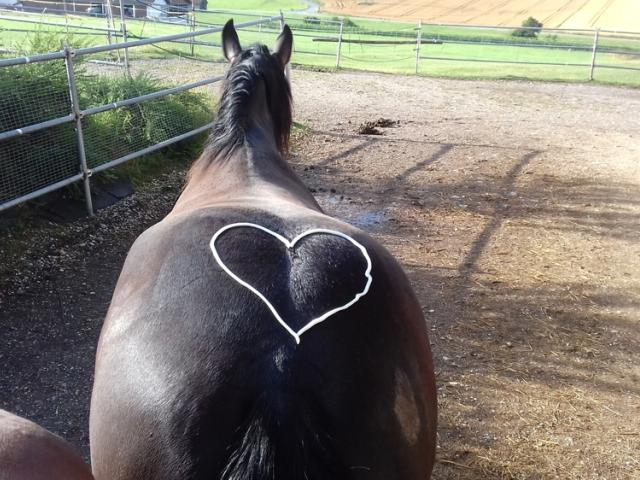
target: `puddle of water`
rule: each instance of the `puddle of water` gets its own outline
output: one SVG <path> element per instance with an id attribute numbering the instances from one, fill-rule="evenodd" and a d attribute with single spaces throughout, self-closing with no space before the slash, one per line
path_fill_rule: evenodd
<path id="1" fill-rule="evenodd" d="M 371 227 L 376 228 L 376 226 L 381 224 L 384 220 L 384 214 L 381 212 L 367 212 L 360 215 L 354 219 L 350 223 L 361 228 L 370 229 L 366 227 Z"/>
<path id="2" fill-rule="evenodd" d="M 357 227 L 367 231 L 374 231 L 381 230 L 386 222 L 384 212 L 377 210 L 373 211 L 369 209 L 367 205 L 355 204 L 334 195 L 321 193 L 315 195 L 316 199 L 326 213 Z"/>

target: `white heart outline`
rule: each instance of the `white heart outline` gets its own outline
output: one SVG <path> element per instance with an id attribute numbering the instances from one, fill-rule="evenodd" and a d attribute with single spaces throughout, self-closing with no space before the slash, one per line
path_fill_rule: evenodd
<path id="1" fill-rule="evenodd" d="M 372 263 L 368 253 L 365 247 L 351 237 L 341 232 L 333 230 L 319 228 L 308 230 L 298 235 L 291 241 L 279 234 L 263 226 L 252 223 L 243 222 L 226 225 L 218 230 L 213 236 L 210 242 L 210 247 L 216 261 L 225 272 L 237 282 L 252 292 L 257 296 L 265 303 L 279 323 L 284 327 L 287 332 L 293 336 L 297 344 L 300 344 L 302 334 L 318 324 L 322 322 L 334 314 L 350 307 L 354 304 L 363 296 L 367 294 L 373 279 L 371 275 Z M 220 235 L 231 228 L 247 227 L 256 228 L 269 234 L 281 241 L 288 249 L 292 249 L 298 241 L 307 236 L 319 233 L 324 233 L 334 235 L 343 238 L 347 240 L 360 249 L 367 262 L 367 267 L 365 271 L 365 275 L 367 282 L 363 290 L 357 294 L 351 301 L 341 306 L 337 307 L 310 321 L 298 331 L 294 331 L 282 318 L 277 311 L 265 296 L 250 284 L 239 277 L 230 270 L 219 257 L 215 244 Z"/>

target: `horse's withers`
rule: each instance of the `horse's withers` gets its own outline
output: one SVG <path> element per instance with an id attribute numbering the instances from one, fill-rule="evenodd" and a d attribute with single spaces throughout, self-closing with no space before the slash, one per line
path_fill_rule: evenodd
<path id="1" fill-rule="evenodd" d="M 210 145 L 193 167 L 188 183 L 172 214 L 138 238 L 125 262 L 101 336 L 91 410 L 92 462 L 96 479 L 220 478 L 224 480 L 279 479 L 424 479 L 430 475 L 435 448 L 436 405 L 433 370 L 424 319 L 404 273 L 386 250 L 362 232 L 323 214 L 311 195 L 283 159 L 291 123 L 288 85 L 282 72 L 291 52 L 291 33 L 286 27 L 273 56 L 261 45 L 242 51 L 231 23 L 226 25 L 223 37 L 224 52 L 231 63 Z M 304 333 L 300 344 L 278 323 L 265 303 L 236 281 L 216 262 L 209 247 L 214 232 L 239 221 L 258 224 L 290 240 L 310 229 L 322 228 L 344 233 L 366 248 L 371 262 L 372 287 L 360 300 Z M 268 235 L 239 229 L 220 241 L 220 255 L 226 264 L 262 292 L 287 321 L 299 326 L 362 290 L 364 258 L 349 242 L 320 235 L 305 241 L 290 251 Z"/>

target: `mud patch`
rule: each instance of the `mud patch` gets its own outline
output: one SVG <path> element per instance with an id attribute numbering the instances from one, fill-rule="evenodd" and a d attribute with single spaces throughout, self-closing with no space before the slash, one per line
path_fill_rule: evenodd
<path id="1" fill-rule="evenodd" d="M 383 230 L 386 222 L 384 210 L 372 210 L 370 204 L 364 204 L 359 201 L 344 198 L 340 196 L 329 194 L 315 194 L 316 199 L 326 213 L 330 215 L 346 222 L 363 230 L 372 232 Z"/>
<path id="2" fill-rule="evenodd" d="M 399 124 L 399 122 L 386 118 L 382 117 L 374 121 L 368 121 L 361 124 L 358 128 L 357 133 L 363 135 L 382 135 L 385 133 L 379 128 L 386 128 L 394 126 Z"/>

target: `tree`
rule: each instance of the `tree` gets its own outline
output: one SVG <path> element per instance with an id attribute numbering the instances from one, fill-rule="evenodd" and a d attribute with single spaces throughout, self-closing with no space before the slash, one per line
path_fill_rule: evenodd
<path id="1" fill-rule="evenodd" d="M 202 10 L 207 10 L 208 4 L 208 0 L 199 0 L 199 9 Z"/>
<path id="2" fill-rule="evenodd" d="M 543 24 L 533 17 L 530 17 L 522 23 L 522 27 L 527 27 L 525 28 L 520 28 L 512 32 L 512 35 L 518 37 L 523 37 L 536 38 L 540 32 L 543 26 Z"/>

